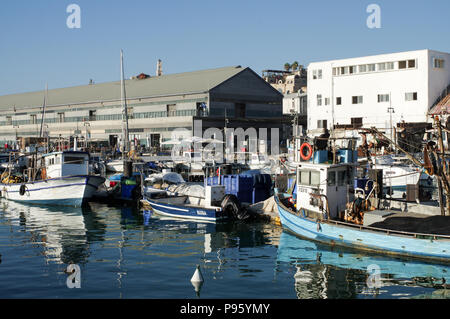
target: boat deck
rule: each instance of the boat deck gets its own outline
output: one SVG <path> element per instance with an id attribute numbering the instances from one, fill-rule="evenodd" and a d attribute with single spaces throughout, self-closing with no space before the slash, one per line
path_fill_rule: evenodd
<path id="1" fill-rule="evenodd" d="M 450 216 L 431 216 L 415 213 L 406 212 L 404 213 L 395 213 L 387 217 L 385 220 L 371 224 L 370 227 L 373 227 L 394 230 L 417 233 L 441 235 L 450 235 Z"/>

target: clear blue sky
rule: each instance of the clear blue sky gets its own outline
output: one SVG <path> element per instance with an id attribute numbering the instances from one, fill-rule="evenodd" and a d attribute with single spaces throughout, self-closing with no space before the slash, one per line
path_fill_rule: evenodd
<path id="1" fill-rule="evenodd" d="M 309 62 L 419 49 L 432 49 L 450 53 L 450 0 L 415 1 L 397 0 L 318 0 L 314 1 L 296 0 L 222 0 L 158 1 L 150 0 L 110 1 L 94 0 L 2 0 L 0 6 L 0 95 L 31 91 L 43 90 L 47 81 L 50 89 L 87 84 L 91 77 L 96 83 L 120 80 L 120 49 L 123 48 L 125 56 L 125 73 L 127 78 L 142 72 L 154 75 L 158 58 L 163 59 L 163 73 L 174 73 L 236 65 L 248 66 L 260 75 L 263 69 L 283 69 L 283 63 L 296 61 L 306 66 Z M 381 6 L 381 29 L 369 29 L 366 25 L 366 8 L 371 2 Z M 69 29 L 66 25 L 67 16 L 66 9 L 73 2 L 81 7 L 81 29 Z"/>

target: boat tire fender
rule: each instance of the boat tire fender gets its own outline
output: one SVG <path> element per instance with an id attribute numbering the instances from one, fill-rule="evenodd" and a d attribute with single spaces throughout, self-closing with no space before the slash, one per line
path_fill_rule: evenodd
<path id="1" fill-rule="evenodd" d="M 313 153 L 312 146 L 308 143 L 306 142 L 302 144 L 299 151 L 300 153 L 300 157 L 305 161 L 307 161 L 311 159 Z M 304 152 L 305 148 L 307 149 L 307 153 Z"/>
<path id="2" fill-rule="evenodd" d="M 235 219 L 239 219 L 239 213 L 241 209 L 241 206 L 238 199 L 235 195 L 229 194 L 228 194 L 223 197 L 221 204 L 223 211 L 227 213 L 229 217 Z"/>
<path id="3" fill-rule="evenodd" d="M 25 184 L 21 184 L 20 188 L 19 189 L 19 193 L 21 196 L 25 195 L 26 191 L 26 186 Z"/>

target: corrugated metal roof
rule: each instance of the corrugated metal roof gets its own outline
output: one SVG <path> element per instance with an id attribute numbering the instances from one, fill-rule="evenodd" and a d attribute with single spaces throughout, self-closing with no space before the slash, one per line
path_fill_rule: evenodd
<path id="1" fill-rule="evenodd" d="M 449 94 L 441 100 L 437 105 L 430 110 L 429 114 L 432 115 L 437 115 L 450 114 L 450 94 Z"/>
<path id="2" fill-rule="evenodd" d="M 244 70 L 241 66 L 236 66 L 182 73 L 164 75 L 145 79 L 134 79 L 125 81 L 127 98 L 162 96 L 206 92 Z M 48 90 L 47 106 L 58 105 L 78 104 L 90 102 L 118 100 L 121 98 L 120 81 L 111 82 Z M 13 109 L 13 105 L 18 110 L 29 107 L 41 106 L 43 103 L 45 91 L 39 91 L 19 94 L 0 96 L 0 110 Z"/>

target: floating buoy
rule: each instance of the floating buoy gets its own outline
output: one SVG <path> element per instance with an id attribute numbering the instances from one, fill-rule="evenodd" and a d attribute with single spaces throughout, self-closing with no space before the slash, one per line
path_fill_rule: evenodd
<path id="1" fill-rule="evenodd" d="M 191 282 L 194 287 L 197 296 L 200 296 L 200 291 L 204 281 L 199 265 L 197 265 L 197 267 L 191 279 Z"/>
<path id="2" fill-rule="evenodd" d="M 312 146 L 308 143 L 306 142 L 302 144 L 299 151 L 300 153 L 300 157 L 305 161 L 307 161 L 311 159 L 313 153 Z M 307 149 L 307 153 L 304 152 L 305 148 Z"/>

